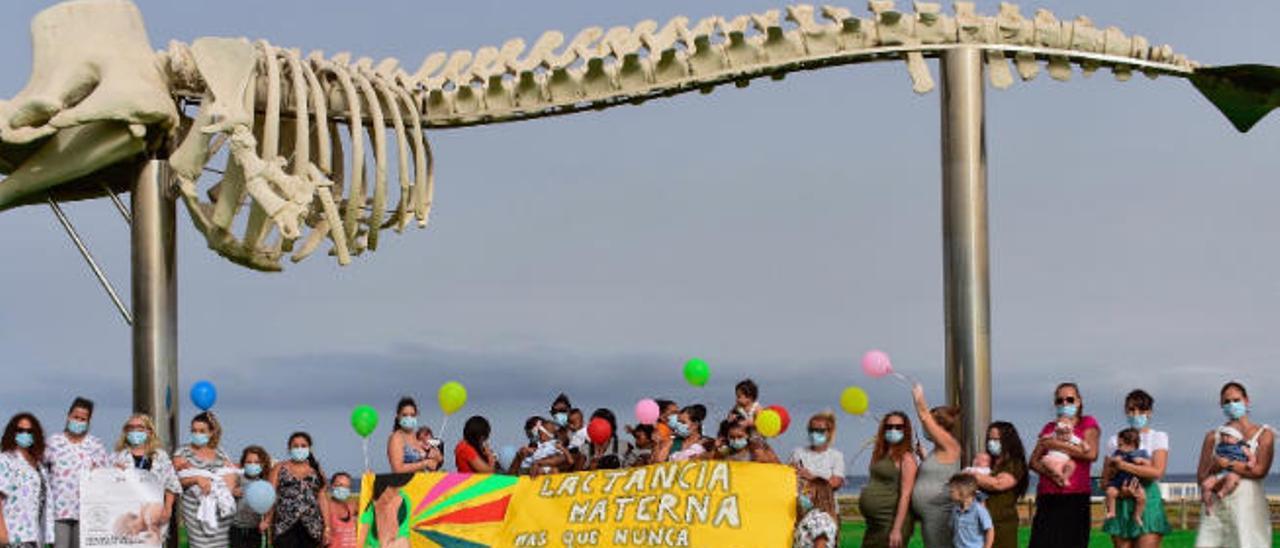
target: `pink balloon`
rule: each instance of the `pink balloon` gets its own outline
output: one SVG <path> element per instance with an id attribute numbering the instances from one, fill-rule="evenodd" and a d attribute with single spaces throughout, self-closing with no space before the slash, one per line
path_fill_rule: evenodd
<path id="1" fill-rule="evenodd" d="M 660 414 L 659 408 L 656 402 L 652 399 L 646 399 L 639 400 L 635 407 L 635 415 L 640 424 L 651 425 L 655 424 Z"/>
<path id="2" fill-rule="evenodd" d="M 889 356 L 885 353 L 879 350 L 872 350 L 863 355 L 861 365 L 864 373 L 870 377 L 875 378 L 880 378 L 892 374 L 893 370 Z"/>

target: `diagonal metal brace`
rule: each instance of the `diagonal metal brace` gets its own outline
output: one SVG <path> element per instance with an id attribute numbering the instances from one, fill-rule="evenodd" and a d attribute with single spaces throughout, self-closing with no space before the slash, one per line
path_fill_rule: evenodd
<path id="1" fill-rule="evenodd" d="M 93 257 L 76 230 L 57 202 L 51 197 L 46 196 L 46 201 L 52 210 L 55 216 L 86 262 L 101 285 L 108 295 L 127 324 L 133 326 L 133 317 L 106 276 Z"/>

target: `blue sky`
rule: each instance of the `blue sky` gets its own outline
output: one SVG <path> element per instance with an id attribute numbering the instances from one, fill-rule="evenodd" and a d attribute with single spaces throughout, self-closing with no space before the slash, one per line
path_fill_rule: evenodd
<path id="1" fill-rule="evenodd" d="M 798 418 L 836 404 L 841 387 L 866 386 L 878 411 L 907 406 L 905 389 L 861 377 L 855 360 L 867 348 L 883 348 L 937 400 L 942 397 L 943 343 L 937 94 L 914 96 L 903 65 L 884 64 L 834 69 L 607 111 L 510 125 L 432 132 L 439 172 L 432 227 L 389 236 L 379 250 L 342 269 L 321 254 L 274 276 L 244 270 L 211 254 L 180 210 L 180 362 L 183 390 L 199 378 L 216 382 L 230 448 L 259 442 L 280 455 L 289 430 L 309 429 L 328 468 L 358 469 L 361 449 L 345 418 L 354 404 L 369 402 L 385 412 L 372 446 L 378 468 L 391 405 L 405 392 L 432 404 L 437 386 L 456 379 L 471 388 L 471 401 L 445 437 L 456 439 L 464 415 L 482 413 L 494 420 L 498 446 L 519 439 L 519 423 L 564 389 L 584 409 L 609 405 L 627 417 L 636 398 L 661 395 L 710 403 L 718 416 L 728 408 L 734 382 L 747 375 L 761 381 L 764 403 L 782 403 Z M 1242 379 L 1252 390 L 1256 417 L 1275 422 L 1280 383 L 1269 373 L 1280 358 L 1280 257 L 1276 256 L 1280 120 L 1267 119 L 1249 135 L 1239 135 L 1185 82 L 1169 79 L 1117 82 L 1106 72 L 1085 80 L 1077 73 L 1069 84 L 1040 79 L 987 93 L 995 416 L 1015 421 L 1026 438 L 1049 417 L 1050 391 L 1057 380 L 1081 381 L 1088 408 L 1114 433 L 1124 391 L 1143 386 L 1157 398 L 1155 425 L 1172 433 L 1174 473 L 1192 470 L 1200 433 L 1219 420 L 1215 390 L 1225 379 Z M 509 38 L 686 15 L 733 15 L 782 6 L 768 2 L 521 3 L 474 1 L 439 7 L 420 2 L 140 2 L 153 46 L 210 35 L 263 37 L 278 45 L 399 59 L 413 68 L 430 52 L 499 44 Z M 0 416 L 28 408 L 56 426 L 72 396 L 83 393 L 102 402 L 96 432 L 114 434 L 130 403 L 130 335 L 46 208 L 0 213 L 0 349 Z M 1278 62 L 1277 6 L 1259 1 L 1217 10 L 1202 2 L 1045 2 L 1023 5 L 1024 14 L 1046 6 L 1065 19 L 1086 12 L 1098 24 L 1144 35 L 1205 63 Z M 66 208 L 117 285 L 128 294 L 127 229 L 108 203 L 95 201 Z M 43 2 L 0 4 L 0 98 L 15 95 L 30 74 L 27 23 Z M 695 354 L 712 363 L 713 383 L 701 391 L 683 386 L 678 367 Z M 844 419 L 838 444 L 850 456 L 871 427 Z M 438 425 L 440 412 L 424 404 L 425 420 Z M 778 444 L 788 451 L 800 438 L 789 434 Z"/>

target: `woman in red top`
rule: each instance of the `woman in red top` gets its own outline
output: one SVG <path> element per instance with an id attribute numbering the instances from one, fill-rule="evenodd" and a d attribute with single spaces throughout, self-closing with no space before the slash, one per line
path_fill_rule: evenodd
<path id="1" fill-rule="evenodd" d="M 496 471 L 497 458 L 495 453 L 488 447 L 488 440 L 491 432 L 489 423 L 485 418 L 478 416 L 473 416 L 466 421 L 463 433 L 463 438 L 455 448 L 455 456 L 456 466 L 459 473 L 492 473 Z"/>
<path id="2" fill-rule="evenodd" d="M 1091 465 L 1097 459 L 1100 429 L 1095 418 L 1083 414 L 1083 400 L 1075 383 L 1062 383 L 1056 388 L 1054 398 L 1057 420 L 1048 422 L 1042 430 L 1037 444 L 1030 458 L 1030 466 L 1040 477 L 1037 487 L 1036 506 L 1029 547 L 1034 548 L 1081 548 L 1087 546 L 1091 524 Z M 1057 482 L 1040 460 L 1048 451 L 1061 451 L 1075 462 L 1075 470 L 1063 485 Z M 1075 436 L 1084 442 L 1078 445 L 1055 439 L 1052 435 L 1060 421 L 1070 425 Z"/>

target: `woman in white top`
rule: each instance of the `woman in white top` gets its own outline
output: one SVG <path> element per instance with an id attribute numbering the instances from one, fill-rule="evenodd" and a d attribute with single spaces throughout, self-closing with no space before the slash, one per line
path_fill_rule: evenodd
<path id="1" fill-rule="evenodd" d="M 1126 472 L 1137 478 L 1122 489 L 1126 492 L 1117 501 L 1114 517 L 1106 520 L 1103 526 L 1103 532 L 1111 536 L 1114 546 L 1118 548 L 1155 548 L 1161 545 L 1162 537 L 1170 532 L 1171 528 L 1166 516 L 1159 484 L 1166 470 L 1169 451 L 1169 441 L 1167 433 L 1150 428 L 1150 419 L 1155 401 L 1146 391 L 1140 389 L 1131 391 L 1125 398 L 1125 412 L 1128 426 L 1139 431 L 1140 435 L 1139 449 L 1151 454 L 1150 464 L 1142 465 L 1126 462 L 1121 458 L 1112 456 L 1118 447 L 1117 434 L 1110 437 L 1104 463 L 1104 477 L 1109 473 Z M 1135 502 L 1133 495 L 1140 491 L 1146 496 L 1146 505 L 1140 521 L 1134 516 Z"/>
<path id="2" fill-rule="evenodd" d="M 1220 392 L 1220 404 L 1228 420 L 1227 425 L 1239 430 L 1256 453 L 1256 462 L 1252 465 L 1216 457 L 1217 429 L 1211 430 L 1204 438 L 1197 474 L 1197 481 L 1202 482 L 1211 475 L 1226 471 L 1238 474 L 1241 480 L 1234 492 L 1215 503 L 1211 513 L 1202 512 L 1196 543 L 1196 547 L 1262 548 L 1271 546 L 1272 537 L 1269 508 L 1262 482 L 1269 472 L 1273 457 L 1274 434 L 1269 426 L 1253 423 L 1248 416 L 1248 395 L 1242 384 L 1233 381 L 1224 385 Z"/>
<path id="3" fill-rule="evenodd" d="M 111 458 L 111 464 L 122 469 L 135 469 L 152 475 L 156 482 L 165 489 L 164 504 L 145 507 L 139 516 L 140 534 L 157 542 L 163 542 L 176 500 L 182 491 L 180 483 L 170 457 L 162 448 L 163 440 L 158 438 L 154 422 L 149 415 L 138 413 L 130 416 L 124 423 L 120 437 L 115 446 L 116 451 Z"/>
<path id="4" fill-rule="evenodd" d="M 807 429 L 809 446 L 796 448 L 790 458 L 790 464 L 796 468 L 799 478 L 808 481 L 819 481 L 827 483 L 834 493 L 843 486 L 845 480 L 844 455 L 832 446 L 836 431 L 836 418 L 833 412 L 825 411 L 814 415 L 809 419 Z M 832 498 L 832 508 L 822 508 L 834 516 L 838 516 L 838 506 Z"/>

